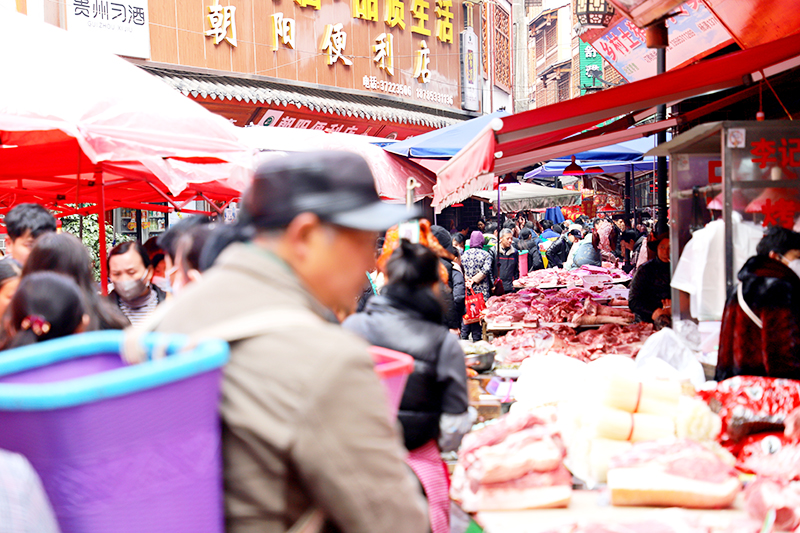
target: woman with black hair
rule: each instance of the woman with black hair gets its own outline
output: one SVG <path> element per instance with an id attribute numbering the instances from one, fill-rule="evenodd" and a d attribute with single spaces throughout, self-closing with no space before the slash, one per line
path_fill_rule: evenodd
<path id="1" fill-rule="evenodd" d="M 48 233 L 38 238 L 31 251 L 22 273 L 23 278 L 37 272 L 46 271 L 60 273 L 73 279 L 81 289 L 90 319 L 89 330 L 123 329 L 131 324 L 128 319 L 114 305 L 100 297 L 91 270 L 91 259 L 86 248 L 78 238 L 68 233 Z"/>
<path id="2" fill-rule="evenodd" d="M 371 298 L 363 312 L 350 316 L 342 325 L 374 344 L 409 354 L 415 359 L 414 371 L 409 377 L 400 406 L 398 418 L 403 428 L 406 448 L 410 451 L 408 462 L 420 479 L 429 502 L 432 533 L 449 532 L 449 504 L 446 471 L 439 452 L 457 449 L 462 436 L 469 431 L 472 421 L 468 406 L 464 353 L 457 340 L 442 323 L 443 308 L 437 294 L 440 289 L 438 258 L 424 246 L 401 240 L 400 246 L 394 251 L 386 266 L 387 283 L 379 295 Z"/>
<path id="3" fill-rule="evenodd" d="M 738 274 L 737 288 L 729 297 L 723 314 L 715 379 L 719 381 L 738 375 L 745 375 L 800 379 L 800 233 L 779 227 L 771 227 L 756 247 L 757 255 L 749 258 Z"/>
<path id="4" fill-rule="evenodd" d="M 6 337 L 0 346 L 2 350 L 14 348 L 62 337 L 84 331 L 89 324 L 91 318 L 85 313 L 86 308 L 81 290 L 73 280 L 64 275 L 48 272 L 38 272 L 27 276 L 23 277 L 7 311 Z"/>

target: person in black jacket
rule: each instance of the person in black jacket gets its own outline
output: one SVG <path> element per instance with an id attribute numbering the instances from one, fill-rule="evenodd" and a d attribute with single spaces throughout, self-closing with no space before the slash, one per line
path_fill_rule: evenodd
<path id="1" fill-rule="evenodd" d="M 513 281 L 519 278 L 519 252 L 512 246 L 513 232 L 510 228 L 504 228 L 500 233 L 499 243 L 496 251 L 497 255 L 498 268 L 498 277 L 502 282 L 505 293 L 513 292 Z"/>
<path id="2" fill-rule="evenodd" d="M 582 239 L 581 230 L 573 229 L 555 241 L 547 250 L 546 255 L 548 262 L 548 268 L 555 267 L 562 267 L 566 261 L 573 245 Z"/>
<path id="3" fill-rule="evenodd" d="M 444 323 L 448 328 L 460 330 L 462 318 L 465 312 L 465 284 L 458 254 L 452 243 L 451 237 L 445 228 L 433 224 L 431 231 L 447 255 L 439 258 L 441 263 L 447 271 L 448 279 L 447 289 L 442 293 L 446 304 L 444 319 Z"/>
<path id="4" fill-rule="evenodd" d="M 429 501 L 431 521 L 449 520 L 449 498 L 447 492 L 446 469 L 438 453 L 457 449 L 462 436 L 470 430 L 473 415 L 468 408 L 465 359 L 457 338 L 442 325 L 442 306 L 436 294 L 439 289 L 439 262 L 433 252 L 421 245 L 403 239 L 388 261 L 386 268 L 387 283 L 381 293 L 368 301 L 364 312 L 352 315 L 345 320 L 343 326 L 366 339 L 369 343 L 409 354 L 415 359 L 414 369 L 408 379 L 400 405 L 398 417 L 403 429 L 406 448 L 410 451 L 408 463 L 419 477 Z M 445 487 L 444 491 L 437 492 L 433 487 Z M 418 468 L 427 462 L 428 468 Z"/>
<path id="5" fill-rule="evenodd" d="M 542 256 L 539 250 L 539 245 L 540 239 L 534 235 L 532 230 L 526 227 L 521 231 L 517 249 L 521 252 L 526 250 L 528 253 L 528 272 L 536 270 L 544 269 L 544 265 Z"/>
<path id="6" fill-rule="evenodd" d="M 637 321 L 653 323 L 658 324 L 671 318 L 671 293 L 670 282 L 671 278 L 670 257 L 670 243 L 668 234 L 664 233 L 653 237 L 648 242 L 648 247 L 656 253 L 656 257 L 642 265 L 636 272 L 631 282 L 629 297 L 629 308 L 635 314 Z"/>

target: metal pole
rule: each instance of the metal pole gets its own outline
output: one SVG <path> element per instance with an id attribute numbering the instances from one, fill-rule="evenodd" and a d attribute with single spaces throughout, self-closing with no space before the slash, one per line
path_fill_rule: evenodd
<path id="1" fill-rule="evenodd" d="M 628 171 L 625 175 L 625 181 L 624 204 L 624 215 L 626 220 L 628 224 L 631 224 L 631 213 L 632 181 L 632 172 Z"/>
<path id="2" fill-rule="evenodd" d="M 141 219 L 142 219 L 142 209 L 135 209 L 135 219 L 136 223 L 135 228 L 136 240 L 143 244 L 143 235 Z"/>
<path id="3" fill-rule="evenodd" d="M 502 221 L 501 208 L 501 187 L 502 177 L 498 175 L 498 188 L 497 211 L 497 235 L 495 249 L 495 266 L 494 264 L 495 280 L 499 275 L 499 254 L 500 250 L 499 237 L 502 230 L 502 226 L 501 219 Z"/>
<path id="4" fill-rule="evenodd" d="M 659 156 L 657 159 L 657 190 L 658 219 L 656 233 L 659 234 L 668 231 L 667 202 L 667 161 L 665 156 Z M 666 48 L 659 48 L 657 51 L 657 76 L 666 72 Z M 657 106 L 656 117 L 656 121 L 661 121 L 666 119 L 666 105 L 661 105 Z M 666 131 L 660 131 L 657 135 L 657 144 L 660 145 L 666 142 Z"/>
<path id="5" fill-rule="evenodd" d="M 101 295 L 106 296 L 108 292 L 107 246 L 106 241 L 105 214 L 105 196 L 102 171 L 95 173 L 95 180 L 99 185 L 99 210 L 98 214 L 99 246 L 100 275 L 101 279 L 100 281 Z"/>

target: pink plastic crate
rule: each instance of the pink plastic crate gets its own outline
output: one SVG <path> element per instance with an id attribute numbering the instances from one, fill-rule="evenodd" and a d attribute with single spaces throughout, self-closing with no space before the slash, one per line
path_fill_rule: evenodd
<path id="1" fill-rule="evenodd" d="M 407 354 L 378 346 L 373 346 L 369 348 L 375 364 L 375 370 L 385 389 L 388 401 L 391 419 L 395 420 L 402 398 L 407 379 L 414 367 L 414 358 Z"/>

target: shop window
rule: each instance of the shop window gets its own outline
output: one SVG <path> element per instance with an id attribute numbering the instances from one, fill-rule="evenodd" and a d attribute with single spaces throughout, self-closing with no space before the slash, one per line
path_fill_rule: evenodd
<path id="1" fill-rule="evenodd" d="M 548 52 L 556 47 L 558 43 L 557 34 L 557 19 L 553 18 L 550 23 L 546 28 L 545 33 L 546 45 Z"/>
<path id="2" fill-rule="evenodd" d="M 538 31 L 536 34 L 535 43 L 536 57 L 541 59 L 544 55 L 545 51 L 545 31 Z"/>
<path id="3" fill-rule="evenodd" d="M 570 99 L 570 73 L 566 72 L 562 73 L 558 81 L 558 101 L 564 101 Z"/>
<path id="4" fill-rule="evenodd" d="M 511 68 L 510 17 L 508 13 L 499 6 L 495 6 L 494 15 L 495 47 L 495 59 L 494 63 L 495 83 L 499 86 L 509 90 L 511 86 Z"/>

